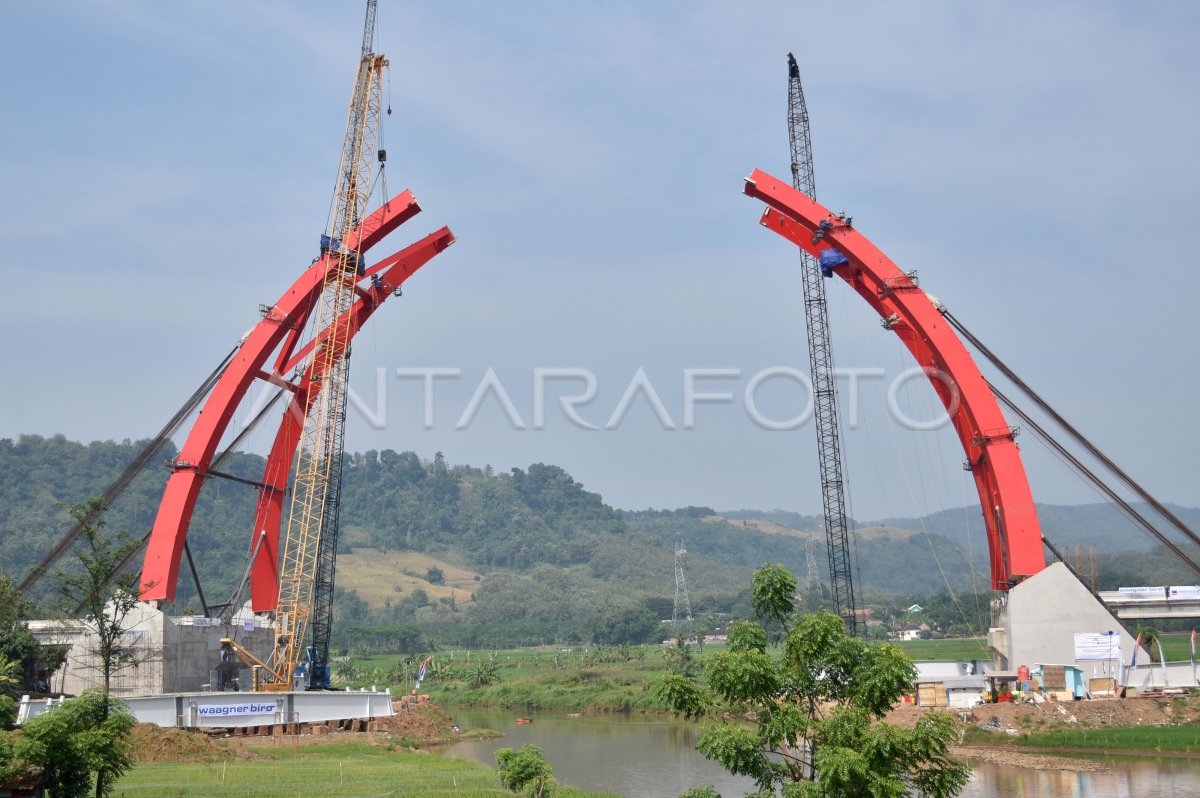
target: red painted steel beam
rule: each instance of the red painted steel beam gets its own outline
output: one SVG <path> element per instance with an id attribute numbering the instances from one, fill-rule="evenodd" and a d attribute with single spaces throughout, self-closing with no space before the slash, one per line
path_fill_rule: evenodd
<path id="1" fill-rule="evenodd" d="M 183 548 L 197 498 L 216 450 L 234 413 L 255 379 L 259 377 L 268 358 L 285 342 L 280 361 L 285 360 L 298 339 L 296 331 L 306 323 L 318 298 L 327 272 L 338 264 L 324 255 L 312 264 L 279 299 L 246 337 L 206 400 L 185 441 L 168 480 L 148 542 L 141 579 L 141 598 L 146 601 L 173 600 Z M 374 212 L 344 238 L 347 248 L 366 251 L 421 210 L 411 192 L 405 191 Z"/>
<path id="2" fill-rule="evenodd" d="M 980 500 L 987 536 L 993 589 L 1004 590 L 1045 568 L 1045 554 L 1033 497 L 1014 436 L 975 362 L 929 296 L 865 237 L 809 197 L 759 169 L 746 178 L 745 193 L 768 204 L 760 223 L 818 258 L 822 250 L 835 249 L 847 258 L 848 264 L 833 267 L 833 274 L 846 281 L 880 316 L 922 366 L 949 415 L 971 469 Z M 824 221 L 829 225 L 815 242 L 814 235 Z"/>
<path id="3" fill-rule="evenodd" d="M 318 373 L 317 359 L 313 359 L 305 370 L 285 412 L 265 465 L 262 481 L 267 487 L 260 492 L 253 528 L 255 539 L 263 535 L 263 543 L 251 570 L 251 599 L 255 613 L 276 609 L 278 592 L 278 549 L 282 511 L 291 468 L 313 392 L 326 374 Z M 453 234 L 445 227 L 366 270 L 366 277 L 378 276 L 378 282 L 373 281 L 361 289 L 360 297 L 348 311 L 296 354 L 283 370 L 289 371 L 300 363 L 314 347 L 314 342 L 326 341 L 330 329 L 348 329 L 351 339 L 375 311 L 415 272 L 455 241 Z"/>

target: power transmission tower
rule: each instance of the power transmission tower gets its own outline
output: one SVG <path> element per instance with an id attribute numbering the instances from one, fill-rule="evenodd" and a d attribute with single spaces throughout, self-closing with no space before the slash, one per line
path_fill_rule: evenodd
<path id="1" fill-rule="evenodd" d="M 832 348 L 825 291 L 821 273 L 814 258 L 801 250 L 804 307 L 808 333 L 809 360 L 813 390 L 822 496 L 827 539 L 831 589 L 835 612 L 842 618 L 848 634 L 856 637 L 857 627 L 851 558 L 842 471 L 843 457 L 837 408 L 836 383 L 832 363 Z M 797 63 L 793 55 L 788 54 L 789 84 L 788 115 L 793 183 L 797 190 L 815 199 L 815 182 L 809 117 L 806 107 Z"/>
<path id="2" fill-rule="evenodd" d="M 815 542 L 812 538 L 807 538 L 805 544 L 805 552 L 807 572 L 805 577 L 810 591 L 815 585 L 819 590 L 820 578 L 820 574 L 816 558 L 814 554 Z"/>
<path id="3" fill-rule="evenodd" d="M 684 572 L 684 558 L 687 552 L 682 541 L 677 541 L 675 548 L 674 568 L 675 576 L 675 590 L 672 623 L 672 631 L 678 633 L 682 617 L 689 627 L 693 620 Z"/>

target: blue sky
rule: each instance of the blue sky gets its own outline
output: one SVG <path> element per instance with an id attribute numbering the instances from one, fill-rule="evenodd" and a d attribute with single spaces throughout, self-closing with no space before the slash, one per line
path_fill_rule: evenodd
<path id="1" fill-rule="evenodd" d="M 374 405 L 379 368 L 387 419 L 381 430 L 352 413 L 346 438 L 349 449 L 396 448 L 499 469 L 553 461 L 619 507 L 702 505 L 818 511 L 819 501 L 812 425 L 791 432 L 765 431 L 749 421 L 740 397 L 751 376 L 773 366 L 807 369 L 796 252 L 757 225 L 759 205 L 741 195 L 742 178 L 757 166 L 786 177 L 786 52 L 798 55 L 812 117 L 819 199 L 853 213 L 856 225 L 1034 385 L 1163 500 L 1199 505 L 1195 411 L 1200 382 L 1191 298 L 1196 264 L 1191 238 L 1199 208 L 1200 69 L 1194 47 L 1200 13 L 1192 3 L 1158 3 L 1152 15 L 1119 3 L 451 3 L 416 5 L 380 0 L 378 49 L 390 56 L 389 189 L 412 188 L 426 211 L 388 240 L 394 250 L 447 223 L 460 241 L 418 274 L 358 338 L 353 361 L 355 391 Z M 0 331 L 8 342 L 0 404 L 0 436 L 62 433 L 75 440 L 141 438 L 155 431 L 312 258 L 327 212 L 361 32 L 362 3 L 102 2 L 10 4 L 5 11 L 12 39 L 3 51 L 5 177 Z M 841 283 L 828 283 L 838 365 L 888 371 L 862 391 L 863 423 L 846 433 L 853 508 L 863 518 L 911 514 L 974 502 L 952 434 L 898 430 L 885 410 L 883 385 L 910 365 L 901 347 Z M 578 430 L 550 403 L 544 430 L 515 430 L 491 396 L 465 431 L 454 426 L 490 367 L 531 427 L 534 368 L 584 368 L 597 375 L 597 399 L 579 412 L 602 427 L 641 367 L 681 428 L 684 369 L 739 369 L 740 377 L 704 381 L 701 390 L 730 391 L 737 401 L 698 405 L 694 430 L 665 430 L 640 398 L 616 431 Z M 1027 437 L 1024 446 L 1037 500 L 1062 503 L 1093 500 Z M 395 378 L 396 368 L 461 368 L 461 378 L 437 382 L 435 428 L 423 430 L 420 382 Z M 774 380 L 760 394 L 763 410 L 786 417 L 803 398 L 794 384 Z M 932 393 L 913 382 L 900 397 L 914 415 L 933 412 Z M 265 450 L 271 430 L 260 431 L 251 446 Z"/>

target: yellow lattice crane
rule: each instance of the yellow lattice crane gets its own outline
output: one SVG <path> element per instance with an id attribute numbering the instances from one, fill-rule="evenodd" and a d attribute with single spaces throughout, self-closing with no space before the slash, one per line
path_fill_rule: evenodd
<path id="1" fill-rule="evenodd" d="M 363 264 L 359 245 L 347 246 L 348 235 L 366 216 L 376 157 L 383 163 L 384 151 L 376 149 L 381 110 L 382 73 L 389 61 L 373 52 L 376 0 L 368 0 L 361 55 L 349 110 L 337 184 L 326 233 L 320 237 L 323 256 L 330 260 L 314 320 L 314 335 L 322 333 L 312 353 L 311 372 L 321 376 L 320 388 L 309 397 L 293 470 L 293 488 L 279 556 L 279 583 L 275 649 L 264 663 L 229 639 L 221 640 L 225 647 L 255 669 L 255 690 L 283 691 L 294 689 L 306 637 L 311 627 L 312 643 L 308 648 L 308 676 L 304 686 L 312 690 L 327 687 L 328 659 L 349 371 L 350 310 Z"/>

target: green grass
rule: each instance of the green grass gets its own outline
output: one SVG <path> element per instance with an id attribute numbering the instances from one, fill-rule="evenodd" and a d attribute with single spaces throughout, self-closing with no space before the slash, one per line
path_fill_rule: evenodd
<path id="1" fill-rule="evenodd" d="M 667 656 L 674 652 L 671 646 L 649 645 L 630 648 L 628 660 L 619 660 L 616 649 L 609 646 L 599 651 L 594 646 L 548 647 L 497 651 L 459 650 L 435 653 L 434 667 L 421 688 L 439 705 L 486 706 L 533 710 L 596 711 L 663 711 L 667 710 L 654 696 L 650 687 L 669 670 Z M 906 641 L 898 645 L 913 659 L 945 660 L 990 658 L 983 638 Z M 382 689 L 397 666 L 398 655 L 377 655 L 352 660 L 362 676 L 348 683 L 353 687 L 376 685 Z M 479 663 L 496 658 L 498 682 L 484 686 L 470 687 L 470 674 Z M 702 668 L 703 660 L 724 646 L 708 644 L 703 653 L 691 649 L 698 673 Z M 395 693 L 406 693 L 412 684 L 391 684 Z"/>
<path id="2" fill-rule="evenodd" d="M 1190 657 L 1190 631 L 1182 632 L 1164 632 L 1160 634 L 1164 654 L 1168 662 L 1177 661 L 1188 661 Z M 1151 653 L 1153 658 L 1157 661 L 1158 655 L 1157 645 Z"/>
<path id="3" fill-rule="evenodd" d="M 653 695 L 650 688 L 668 670 L 662 646 L 647 646 L 641 649 L 642 660 L 635 655 L 627 661 L 613 661 L 613 652 L 610 648 L 598 654 L 593 647 L 573 647 L 570 652 L 553 649 L 531 649 L 497 652 L 499 682 L 487 686 L 472 687 L 463 679 L 425 683 L 423 689 L 428 691 L 435 702 L 450 705 L 477 705 L 529 709 L 555 709 L 573 711 L 662 711 L 666 709 Z M 453 652 L 453 664 L 469 672 L 464 652 Z M 472 662 L 481 656 L 490 658 L 491 652 L 472 652 Z M 712 652 L 712 645 L 706 647 L 706 652 Z"/>
<path id="4" fill-rule="evenodd" d="M 951 638 L 953 639 L 901 641 L 897 644 L 906 654 L 915 660 L 948 660 L 971 659 L 991 659 L 991 653 L 985 638 Z"/>
<path id="5" fill-rule="evenodd" d="M 1059 729 L 1015 735 L 1003 735 L 972 729 L 967 738 L 967 742 L 1055 749 L 1077 749 L 1103 751 L 1177 752 L 1192 753 L 1200 752 L 1200 723 L 1176 725 L 1121 727 L 1102 727 Z"/>
<path id="6" fill-rule="evenodd" d="M 156 763 L 139 765 L 116 785 L 114 796 L 215 796 L 254 796 L 258 798 L 284 798 L 326 795 L 351 796 L 422 796 L 426 798 L 468 798 L 510 795 L 500 785 L 495 771 L 479 764 L 431 753 L 404 751 L 367 742 L 348 742 L 263 750 L 261 760 L 232 760 L 222 763 Z M 594 794 L 566 787 L 557 794 L 569 798 L 611 794 Z"/>

